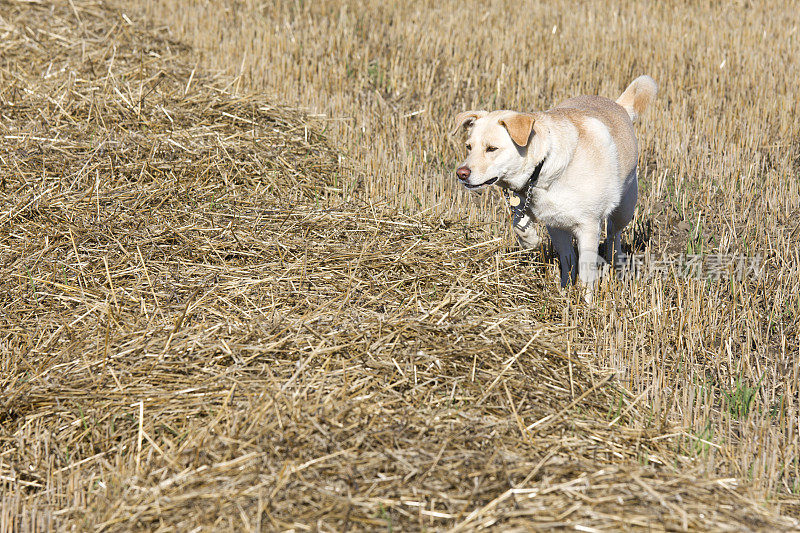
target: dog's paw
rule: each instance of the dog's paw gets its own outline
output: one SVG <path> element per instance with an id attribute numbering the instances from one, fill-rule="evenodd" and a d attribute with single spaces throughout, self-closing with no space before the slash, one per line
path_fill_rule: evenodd
<path id="1" fill-rule="evenodd" d="M 539 247 L 542 241 L 536 228 L 530 227 L 524 230 L 515 227 L 514 230 L 517 235 L 520 246 L 525 249 L 534 249 Z"/>

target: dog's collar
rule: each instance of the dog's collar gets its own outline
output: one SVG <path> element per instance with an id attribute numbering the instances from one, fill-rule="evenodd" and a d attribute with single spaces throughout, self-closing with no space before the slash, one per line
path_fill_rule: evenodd
<path id="1" fill-rule="evenodd" d="M 511 210 L 513 226 L 521 231 L 525 231 L 532 222 L 532 218 L 526 213 L 530 204 L 532 191 L 537 182 L 546 158 L 537 165 L 531 175 L 522 186 L 518 192 L 507 188 L 507 194 L 504 195 Z"/>

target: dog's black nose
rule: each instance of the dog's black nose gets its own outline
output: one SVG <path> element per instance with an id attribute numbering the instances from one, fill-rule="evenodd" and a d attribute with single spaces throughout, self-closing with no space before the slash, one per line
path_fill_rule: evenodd
<path id="1" fill-rule="evenodd" d="M 457 168 L 456 173 L 459 179 L 464 180 L 464 181 L 468 179 L 471 173 L 470 169 L 465 166 L 464 166 Z"/>

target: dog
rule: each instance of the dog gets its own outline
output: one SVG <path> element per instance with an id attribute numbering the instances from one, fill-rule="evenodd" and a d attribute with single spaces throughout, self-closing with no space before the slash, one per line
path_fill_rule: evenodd
<path id="1" fill-rule="evenodd" d="M 492 111 L 465 111 L 457 115 L 455 133 L 463 129 L 468 132 L 466 158 L 456 169 L 457 178 L 466 189 L 475 190 L 495 185 L 503 189 L 513 215 L 513 227 L 523 248 L 538 247 L 540 239 L 532 222 L 537 219 L 545 225 L 559 260 L 561 284 L 563 288 L 579 279 L 587 287 L 586 300 L 591 301 L 592 290 L 604 262 L 611 263 L 622 256 L 620 233 L 632 219 L 638 196 L 637 170 L 638 150 L 633 124 L 657 95 L 657 84 L 647 75 L 635 79 L 616 101 L 601 96 L 580 96 L 569 99 L 547 111 L 527 113 L 507 110 Z M 599 242 L 604 223 L 606 238 L 601 251 Z M 572 239 L 577 242 L 577 255 Z"/>

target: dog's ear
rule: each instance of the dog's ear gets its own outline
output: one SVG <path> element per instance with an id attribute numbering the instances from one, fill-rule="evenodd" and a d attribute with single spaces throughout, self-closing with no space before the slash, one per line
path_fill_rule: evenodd
<path id="1" fill-rule="evenodd" d="M 523 113 L 513 113 L 499 121 L 507 130 L 514 143 L 521 147 L 526 147 L 533 131 L 533 127 L 535 120 L 534 115 Z"/>
<path id="2" fill-rule="evenodd" d="M 476 120 L 484 116 L 489 112 L 480 110 L 463 111 L 457 115 L 455 121 L 455 126 L 451 133 L 453 136 L 462 129 L 467 130 L 472 127 L 472 126 Z"/>

